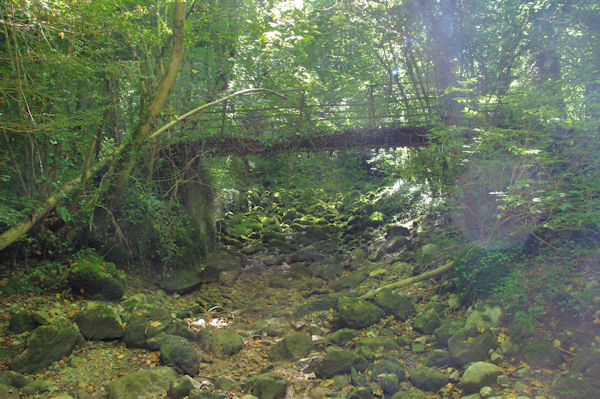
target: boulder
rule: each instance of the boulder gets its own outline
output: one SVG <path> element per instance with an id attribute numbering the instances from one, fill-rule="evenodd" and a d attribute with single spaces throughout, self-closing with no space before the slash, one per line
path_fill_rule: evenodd
<path id="1" fill-rule="evenodd" d="M 295 332 L 288 335 L 271 347 L 269 354 L 269 359 L 274 362 L 281 361 L 293 361 L 307 356 L 312 348 L 312 341 L 310 336 L 304 333 Z"/>
<path id="2" fill-rule="evenodd" d="M 359 388 L 354 389 L 348 398 L 349 399 L 370 399 L 374 398 L 372 393 L 369 389 L 362 387 L 357 387 Z"/>
<path id="3" fill-rule="evenodd" d="M 75 292 L 79 293 L 88 298 L 111 300 L 119 300 L 123 295 L 127 285 L 125 275 L 122 271 L 118 270 L 113 263 L 104 261 L 102 257 L 90 250 L 80 252 L 71 264 L 72 266 L 69 279 L 71 285 Z"/>
<path id="4" fill-rule="evenodd" d="M 497 366 L 491 363 L 478 361 L 469 365 L 462 376 L 460 381 L 463 391 L 470 394 L 479 392 L 482 387 L 495 384 L 498 376 L 501 374 L 501 369 Z"/>
<path id="5" fill-rule="evenodd" d="M 446 375 L 435 369 L 427 367 L 413 368 L 409 372 L 410 379 L 413 385 L 420 389 L 434 392 L 446 385 L 450 381 Z"/>
<path id="6" fill-rule="evenodd" d="M 187 376 L 182 376 L 172 383 L 168 390 L 167 397 L 171 399 L 180 399 L 188 396 L 191 390 L 194 389 L 196 383 L 191 377 L 186 375 Z"/>
<path id="7" fill-rule="evenodd" d="M 343 328 L 327 335 L 326 339 L 327 341 L 339 346 L 344 346 L 348 342 L 359 336 L 358 330 Z"/>
<path id="8" fill-rule="evenodd" d="M 221 375 L 215 379 L 214 385 L 215 389 L 227 392 L 235 391 L 236 392 L 241 392 L 242 389 L 240 384 L 235 380 L 225 375 Z"/>
<path id="9" fill-rule="evenodd" d="M 172 368 L 168 367 L 158 367 L 150 369 L 140 370 L 119 378 L 106 385 L 106 390 L 110 399 L 136 399 L 142 397 L 158 397 L 165 396 L 171 386 L 178 378 L 176 371 Z"/>
<path id="10" fill-rule="evenodd" d="M 439 256 L 439 247 L 435 244 L 426 244 L 421 248 L 420 252 L 422 261 L 427 262 L 436 258 Z"/>
<path id="11" fill-rule="evenodd" d="M 398 391 L 399 389 L 398 376 L 393 373 L 385 373 L 377 375 L 377 381 L 382 391 L 386 394 L 390 395 Z"/>
<path id="12" fill-rule="evenodd" d="M 387 374 L 392 373 L 396 375 L 399 380 L 406 380 L 406 373 L 404 370 L 403 365 L 397 362 L 385 359 L 382 359 L 375 363 L 370 366 L 372 373 L 370 374 L 377 376 L 381 374 Z"/>
<path id="13" fill-rule="evenodd" d="M 522 349 L 523 360 L 531 366 L 542 368 L 555 368 L 563 362 L 562 354 L 559 349 L 555 347 L 552 343 L 543 341 L 537 341 L 535 342 L 524 345 Z"/>
<path id="14" fill-rule="evenodd" d="M 357 348 L 364 347 L 368 347 L 372 351 L 377 353 L 381 353 L 388 352 L 394 350 L 398 350 L 399 346 L 393 338 L 385 336 L 375 336 L 371 337 L 364 337 L 359 339 L 356 344 Z"/>
<path id="15" fill-rule="evenodd" d="M 463 328 L 454 334 L 448 341 L 449 350 L 458 365 L 463 366 L 471 362 L 484 360 L 488 359 L 490 349 L 495 349 L 497 343 L 489 329 L 480 334 L 476 328 L 466 329 Z"/>
<path id="16" fill-rule="evenodd" d="M 207 282 L 216 280 L 223 271 L 233 271 L 241 269 L 242 263 L 242 259 L 238 256 L 222 251 L 215 251 L 217 252 L 212 252 L 206 255 L 205 259 L 202 261 L 202 265 L 200 275 L 201 280 Z"/>
<path id="17" fill-rule="evenodd" d="M 307 302 L 303 304 L 301 304 L 295 309 L 294 314 L 296 316 L 303 316 L 315 312 L 327 310 L 331 308 L 335 308 L 338 301 L 337 297 L 332 295 L 322 294 L 324 295 L 319 295 L 312 298 Z"/>
<path id="18" fill-rule="evenodd" d="M 279 318 L 270 318 L 268 319 L 262 319 L 256 322 L 253 327 L 257 334 L 265 334 L 272 337 L 279 336 L 284 334 L 288 327 L 288 322 L 283 319 Z"/>
<path id="19" fill-rule="evenodd" d="M 394 394 L 391 398 L 392 399 L 427 399 L 427 395 L 419 389 L 411 388 L 410 389 L 398 392 Z"/>
<path id="20" fill-rule="evenodd" d="M 245 384 L 245 389 L 252 392 L 253 395 L 260 399 L 283 399 L 285 396 L 287 388 L 287 383 L 284 378 L 272 373 L 263 373 L 250 377 Z"/>
<path id="21" fill-rule="evenodd" d="M 36 328 L 28 338 L 24 352 L 17 356 L 9 365 L 10 368 L 20 373 L 32 373 L 40 370 L 46 367 L 65 356 L 68 356 L 78 343 L 82 342 L 82 338 L 76 327 L 64 322 L 59 322 Z"/>
<path id="22" fill-rule="evenodd" d="M 430 308 L 420 313 L 415 319 L 413 326 L 414 329 L 424 334 L 433 334 L 436 329 L 441 326 L 441 320 L 437 312 L 434 308 Z"/>
<path id="23" fill-rule="evenodd" d="M 557 378 L 552 385 L 552 394 L 558 399 L 583 399 L 600 398 L 600 390 L 592 385 L 586 380 L 570 375 L 565 375 Z"/>
<path id="24" fill-rule="evenodd" d="M 185 294 L 194 291 L 197 287 L 206 282 L 211 280 L 204 278 L 201 274 L 203 270 L 200 265 L 196 265 L 171 271 L 160 280 L 155 283 L 167 293 L 172 293 Z"/>
<path id="25" fill-rule="evenodd" d="M 18 334 L 33 330 L 38 324 L 32 312 L 28 311 L 19 311 L 10 317 L 8 327 L 11 332 Z"/>
<path id="26" fill-rule="evenodd" d="M 166 334 L 160 338 L 159 348 L 161 359 L 166 365 L 173 366 L 184 373 L 193 376 L 197 374 L 199 370 L 199 358 L 192 344 L 185 338 L 179 336 L 168 334 Z"/>
<path id="27" fill-rule="evenodd" d="M 331 285 L 332 289 L 338 291 L 346 289 L 351 289 L 357 287 L 358 285 L 369 277 L 369 272 L 364 268 L 355 271 L 349 275 L 343 276 L 332 282 Z"/>
<path id="28" fill-rule="evenodd" d="M 500 305 L 492 305 L 486 304 L 484 305 L 478 304 L 475 309 L 468 314 L 467 319 L 465 323 L 465 327 L 468 328 L 472 327 L 479 328 L 488 329 L 492 327 L 497 327 L 500 323 L 503 316 L 503 311 Z"/>
<path id="29" fill-rule="evenodd" d="M 116 339 L 122 337 L 124 333 L 124 327 L 115 307 L 109 305 L 101 304 L 93 308 L 84 311 L 77 314 L 74 319 L 78 326 L 80 331 L 86 339 L 91 340 Z"/>
<path id="30" fill-rule="evenodd" d="M 15 387 L 20 389 L 30 384 L 34 383 L 33 379 L 11 370 L 2 370 L 0 373 L 0 384 L 5 384 L 3 385 Z"/>
<path id="31" fill-rule="evenodd" d="M 349 328 L 362 329 L 378 322 L 385 314 L 383 310 L 375 305 L 360 298 L 354 297 L 341 299 L 337 302 L 337 308 L 339 313 L 340 323 L 344 326 Z"/>
<path id="32" fill-rule="evenodd" d="M 389 315 L 393 315 L 400 320 L 406 320 L 411 316 L 413 316 L 416 312 L 414 305 L 408 297 L 394 293 L 391 289 L 385 289 L 378 291 L 374 298 L 374 303 L 382 309 Z"/>
<path id="33" fill-rule="evenodd" d="M 456 333 L 462 328 L 462 323 L 456 316 L 450 315 L 444 319 L 443 324 L 434 331 L 435 338 L 437 343 L 441 346 L 447 346 L 449 338 Z"/>
<path id="34" fill-rule="evenodd" d="M 579 372 L 595 381 L 600 381 L 600 349 L 594 348 L 588 347 L 578 353 L 573 360 L 571 368 L 574 372 Z"/>
<path id="35" fill-rule="evenodd" d="M 216 357 L 223 357 L 233 355 L 243 349 L 244 343 L 241 336 L 230 329 L 226 328 L 207 328 L 202 331 L 201 337 L 201 342 L 203 346 L 208 352 L 212 352 Z"/>
<path id="36" fill-rule="evenodd" d="M 402 277 L 407 276 L 412 274 L 413 267 L 408 263 L 406 262 L 394 262 L 391 267 L 391 271 L 394 275 L 398 277 Z"/>
<path id="37" fill-rule="evenodd" d="M 326 354 L 316 365 L 314 371 L 316 376 L 320 378 L 329 378 L 339 374 L 349 373 L 352 367 L 358 370 L 363 370 L 367 367 L 368 363 L 363 357 L 350 350 L 344 349 L 333 349 Z"/>
<path id="38" fill-rule="evenodd" d="M 429 352 L 423 366 L 430 367 L 446 367 L 450 366 L 454 364 L 454 360 L 449 352 L 445 350 L 439 349 L 434 349 Z"/>

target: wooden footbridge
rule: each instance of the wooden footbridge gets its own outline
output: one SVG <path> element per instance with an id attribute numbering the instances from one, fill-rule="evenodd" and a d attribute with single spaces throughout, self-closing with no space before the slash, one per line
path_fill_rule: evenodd
<path id="1" fill-rule="evenodd" d="M 185 124 L 186 134 L 186 146 L 192 142 L 198 151 L 210 151 L 213 155 L 240 154 L 265 154 L 281 152 L 326 151 L 352 147 L 372 148 L 420 146 L 426 143 L 429 127 L 439 118 L 437 97 L 424 93 L 409 93 L 396 84 L 368 86 L 348 97 L 340 91 L 308 91 L 300 89 L 255 96 L 240 96 L 222 103 L 206 112 L 188 120 Z"/>

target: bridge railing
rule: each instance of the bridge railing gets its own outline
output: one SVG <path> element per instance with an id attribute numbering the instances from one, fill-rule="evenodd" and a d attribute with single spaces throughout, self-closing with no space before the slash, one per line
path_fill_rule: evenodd
<path id="1" fill-rule="evenodd" d="M 300 133 L 315 133 L 336 130 L 368 128 L 375 128 L 387 126 L 415 126 L 427 124 L 437 117 L 437 97 L 407 92 L 398 85 L 371 85 L 349 94 L 334 90 L 326 91 L 312 91 L 300 89 L 291 89 L 278 91 L 283 97 L 273 95 L 237 97 L 195 118 L 193 122 L 200 136 L 207 137 L 229 135 L 260 136 L 265 138 Z"/>

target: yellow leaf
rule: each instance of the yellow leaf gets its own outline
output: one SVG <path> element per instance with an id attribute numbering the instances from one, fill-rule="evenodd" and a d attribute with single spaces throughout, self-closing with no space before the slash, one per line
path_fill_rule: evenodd
<path id="1" fill-rule="evenodd" d="M 198 74 L 198 70 L 192 69 L 191 68 L 192 73 L 196 74 L 197 72 Z"/>
<path id="2" fill-rule="evenodd" d="M 469 343 L 473 342 L 474 340 L 474 338 L 472 337 L 468 337 L 467 340 Z"/>
<path id="3" fill-rule="evenodd" d="M 326 388 L 327 387 L 331 385 L 335 382 L 333 379 L 328 379 L 323 382 L 323 384 Z"/>
<path id="4" fill-rule="evenodd" d="M 59 32 L 59 36 L 61 40 L 64 39 L 64 32 Z"/>
<path id="5" fill-rule="evenodd" d="M 480 333 L 484 333 L 485 332 L 485 328 L 480 327 L 481 328 L 479 328 L 476 330 Z"/>
<path id="6" fill-rule="evenodd" d="M 553 341 L 553 345 L 556 347 L 561 347 L 561 341 L 557 339 L 556 339 Z"/>
<path id="7" fill-rule="evenodd" d="M 600 342 L 600 336 L 595 336 L 594 340 L 595 338 L 595 341 Z"/>
<path id="8" fill-rule="evenodd" d="M 159 321 L 151 321 L 149 324 L 153 327 L 159 327 L 163 324 Z"/>

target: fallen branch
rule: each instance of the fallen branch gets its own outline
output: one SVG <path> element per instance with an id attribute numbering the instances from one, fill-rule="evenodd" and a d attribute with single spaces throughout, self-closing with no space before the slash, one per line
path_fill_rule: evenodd
<path id="1" fill-rule="evenodd" d="M 382 286 L 376 289 L 371 290 L 360 297 L 363 299 L 369 299 L 373 297 L 380 291 L 384 289 L 389 289 L 396 288 L 408 285 L 430 278 L 436 277 L 444 273 L 452 268 L 454 262 L 451 261 L 433 270 L 428 271 L 419 275 L 415 276 L 402 280 Z"/>

